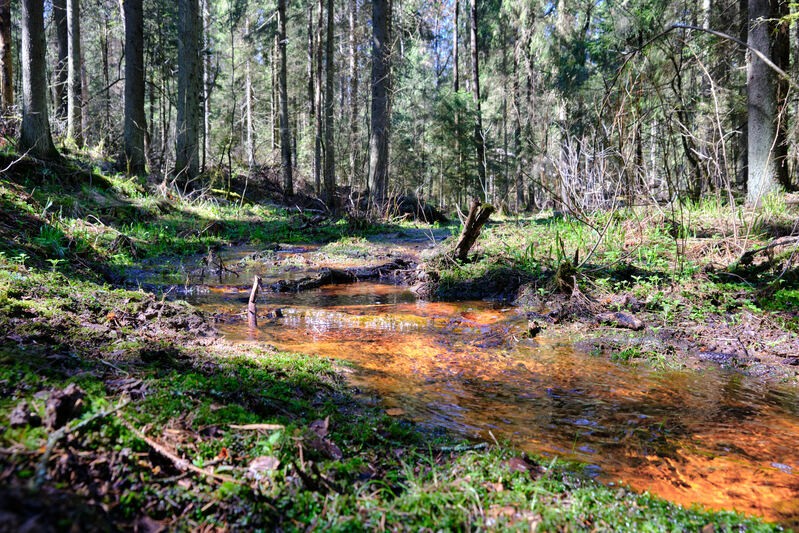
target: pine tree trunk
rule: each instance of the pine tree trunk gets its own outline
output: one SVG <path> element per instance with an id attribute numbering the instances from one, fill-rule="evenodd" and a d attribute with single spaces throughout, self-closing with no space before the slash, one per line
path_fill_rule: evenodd
<path id="1" fill-rule="evenodd" d="M 369 149 L 369 190 L 372 201 L 375 205 L 382 205 L 386 198 L 388 183 L 389 158 L 390 114 L 390 86 L 391 66 L 389 34 L 391 11 L 391 5 L 389 0 L 373 0 L 372 5 L 373 34 L 372 57 L 372 78 L 371 127 Z"/>
<path id="2" fill-rule="evenodd" d="M 128 173 L 138 175 L 144 173 L 146 165 L 145 144 L 145 138 L 147 129 L 144 105 L 145 101 L 145 89 L 143 39 L 143 0 L 125 0 L 123 4 L 124 10 L 125 38 L 124 138 L 124 149 Z"/>
<path id="3" fill-rule="evenodd" d="M 0 114 L 4 114 L 9 113 L 14 104 L 13 77 L 13 62 L 11 24 L 11 0 L 0 0 Z"/>
<path id="4" fill-rule="evenodd" d="M 308 2 L 307 21 L 307 64 L 306 68 L 307 84 L 307 99 L 309 122 L 315 115 L 316 110 L 315 103 L 314 80 L 314 26 L 313 22 L 314 2 Z"/>
<path id="5" fill-rule="evenodd" d="M 349 11 L 348 15 L 349 29 L 349 60 L 350 122 L 350 144 L 349 149 L 350 185 L 355 188 L 358 183 L 358 165 L 360 149 L 358 120 L 359 116 L 358 100 L 359 80 L 356 31 L 357 7 L 357 0 L 349 0 Z"/>
<path id="6" fill-rule="evenodd" d="M 776 170 L 776 178 L 781 187 L 787 190 L 793 190 L 789 169 L 787 123 L 788 125 L 788 106 L 789 84 L 782 76 L 775 76 L 776 86 L 776 139 L 774 147 L 774 155 Z M 772 58 L 775 64 L 786 72 L 790 72 L 790 25 L 786 19 L 790 13 L 788 0 L 772 0 L 771 4 L 772 12 L 771 16 L 770 33 L 772 37 Z"/>
<path id="7" fill-rule="evenodd" d="M 278 0 L 278 29 L 280 64 L 279 71 L 280 129 L 281 159 L 281 165 L 283 180 L 283 192 L 287 195 L 293 195 L 293 178 L 291 137 L 289 124 L 288 107 L 286 35 L 286 0 Z"/>
<path id="8" fill-rule="evenodd" d="M 209 158 L 211 150 L 211 140 L 210 135 L 211 123 L 211 110 L 210 106 L 212 85 L 211 76 L 211 62 L 209 30 L 210 20 L 210 13 L 209 0 L 202 0 L 202 27 L 204 58 L 202 62 L 203 67 L 203 141 L 201 159 L 201 168 L 204 173 L 207 167 L 207 159 Z"/>
<path id="9" fill-rule="evenodd" d="M 45 36 L 43 14 L 43 0 L 22 0 L 21 64 L 22 72 L 22 120 L 19 144 L 19 151 L 44 160 L 58 159 L 59 155 L 52 141 L 47 106 L 47 85 L 45 57 Z"/>
<path id="10" fill-rule="evenodd" d="M 521 97 L 519 73 L 519 48 L 514 49 L 513 60 L 513 144 L 516 161 L 515 168 L 515 208 L 517 212 L 521 211 L 525 206 L 525 195 L 524 180 L 522 172 L 522 149 L 521 134 L 522 130 L 521 121 Z"/>
<path id="11" fill-rule="evenodd" d="M 246 132 L 246 146 L 248 165 L 250 172 L 256 165 L 255 154 L 254 131 L 252 100 L 252 92 L 251 61 L 248 53 L 245 68 L 245 110 Z"/>
<path id="12" fill-rule="evenodd" d="M 67 11 L 66 0 L 53 0 L 53 13 L 57 44 L 57 62 L 55 68 L 54 98 L 55 104 L 55 115 L 58 119 L 62 120 L 66 119 L 68 110 L 67 98 L 68 76 L 68 55 L 69 51 L 68 46 L 69 37 L 67 19 Z"/>
<path id="13" fill-rule="evenodd" d="M 335 167 L 334 122 L 334 75 L 335 69 L 333 53 L 334 35 L 334 0 L 327 0 L 326 60 L 325 106 L 325 137 L 324 180 L 324 193 L 323 198 L 326 204 L 335 212 L 337 208 L 335 204 L 336 184 Z"/>
<path id="14" fill-rule="evenodd" d="M 67 134 L 80 148 L 83 144 L 82 117 L 82 100 L 80 30 L 80 0 L 67 0 L 68 49 L 68 89 L 67 93 L 68 107 L 67 120 L 68 118 Z"/>
<path id="15" fill-rule="evenodd" d="M 775 122 L 777 115 L 777 108 L 774 73 L 762 60 L 750 52 L 749 56 L 747 81 L 748 123 L 748 158 L 747 203 L 753 206 L 759 206 L 764 196 L 778 190 L 777 169 L 773 149 L 777 133 Z M 768 23 L 763 22 L 771 16 L 769 0 L 750 0 L 748 8 L 749 19 L 748 36 L 748 45 L 770 58 L 771 46 Z"/>
<path id="16" fill-rule="evenodd" d="M 322 108 L 323 104 L 322 81 L 323 60 L 322 49 L 324 4 L 324 0 L 319 0 L 318 4 L 319 10 L 317 24 L 316 68 L 315 77 L 315 104 L 316 112 L 315 116 L 314 161 L 313 165 L 314 181 L 314 190 L 317 194 L 321 194 L 322 187 L 321 184 L 322 178 L 323 156 L 322 150 L 323 146 L 323 125 Z"/>
<path id="17" fill-rule="evenodd" d="M 254 132 L 252 101 L 252 93 L 253 89 L 252 85 L 250 53 L 244 52 L 247 54 L 245 68 L 245 110 L 246 132 L 246 147 L 249 171 L 252 171 L 256 165 L 255 155 Z M 245 33 L 250 34 L 249 20 L 248 18 L 245 23 Z"/>
<path id="18" fill-rule="evenodd" d="M 485 199 L 489 201 L 490 195 L 487 182 L 485 142 L 482 122 L 481 101 L 479 75 L 479 59 L 477 33 L 478 23 L 477 4 L 477 0 L 471 0 L 471 49 L 473 97 L 475 105 L 475 117 L 474 138 L 476 150 L 477 168 L 479 184 Z"/>
<path id="19" fill-rule="evenodd" d="M 199 174 L 199 140 L 200 126 L 199 122 L 202 73 L 200 57 L 200 43 L 201 35 L 199 7 L 197 0 L 178 0 L 178 86 L 175 172 L 184 187 L 189 185 Z"/>

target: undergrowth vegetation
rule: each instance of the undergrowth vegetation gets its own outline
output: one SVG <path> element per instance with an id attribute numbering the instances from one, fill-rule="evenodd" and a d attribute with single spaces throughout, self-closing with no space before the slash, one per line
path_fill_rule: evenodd
<path id="1" fill-rule="evenodd" d="M 577 465 L 523 455 L 508 447 L 454 442 L 448 435 L 424 433 L 410 422 L 387 416 L 375 400 L 346 384 L 346 368 L 325 359 L 281 352 L 265 346 L 227 344 L 218 338 L 207 317 L 187 305 L 140 291 L 115 289 L 121 268 L 145 259 L 196 253 L 224 245 L 306 242 L 327 243 L 320 252 L 341 259 L 370 256 L 369 234 L 402 230 L 403 226 L 379 225 L 354 231 L 345 219 L 319 221 L 301 212 L 210 197 L 196 202 L 150 194 L 138 181 L 76 168 L 82 182 L 62 181 L 44 170 L 27 166 L 14 180 L 0 178 L 0 489 L 3 513 L 11 527 L 97 530 L 119 528 L 187 530 L 207 528 L 353 531 L 396 527 L 407 530 L 601 530 L 624 531 L 699 530 L 711 524 L 718 530 L 773 531 L 779 527 L 732 513 L 685 509 L 650 496 L 596 483 Z M 557 291 L 549 282 L 558 265 L 572 260 L 577 282 L 598 299 L 615 291 L 629 291 L 664 318 L 745 308 L 753 313 L 795 307 L 798 297 L 794 287 L 781 285 L 767 298 L 743 279 L 715 276 L 705 268 L 723 252 L 708 253 L 712 242 L 693 236 L 697 226 L 686 224 L 675 239 L 665 218 L 645 220 L 635 211 L 593 215 L 589 225 L 562 216 L 497 224 L 486 229 L 477 260 L 463 264 L 440 258 L 442 288 L 493 276 L 493 291 L 514 279 L 544 301 Z M 747 228 L 752 238 L 764 239 L 777 218 Z M 645 349 L 617 353 L 618 360 L 641 358 Z M 785 314 L 785 327 L 796 331 L 796 318 Z"/>

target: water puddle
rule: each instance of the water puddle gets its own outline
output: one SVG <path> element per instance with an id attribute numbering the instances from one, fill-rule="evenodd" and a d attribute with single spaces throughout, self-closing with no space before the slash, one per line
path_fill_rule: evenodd
<path id="1" fill-rule="evenodd" d="M 765 387 L 751 379 L 723 370 L 689 371 L 659 371 L 620 364 L 574 351 L 566 339 L 549 338 L 523 339 L 527 321 L 512 309 L 485 302 L 420 302 L 405 288 L 373 283 L 325 287 L 301 294 L 263 294 L 260 299 L 260 314 L 280 307 L 283 317 L 262 321 L 255 334 L 241 321 L 220 325 L 227 338 L 243 342 L 263 342 L 287 350 L 347 360 L 353 364 L 355 385 L 380 393 L 386 408 L 431 428 L 444 428 L 465 436 L 489 441 L 506 439 L 523 450 L 585 462 L 587 471 L 606 482 L 621 482 L 685 505 L 698 503 L 714 509 L 734 509 L 799 527 L 799 397 L 796 390 Z M 239 284 L 210 286 L 187 299 L 211 313 L 242 313 L 247 302 L 246 278 Z M 286 278 L 294 274 L 282 270 L 265 275 Z"/>

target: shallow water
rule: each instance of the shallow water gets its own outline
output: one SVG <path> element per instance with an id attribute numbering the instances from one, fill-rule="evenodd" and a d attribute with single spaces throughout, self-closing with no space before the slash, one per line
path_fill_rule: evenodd
<path id="1" fill-rule="evenodd" d="M 573 350 L 568 340 L 545 336 L 534 340 L 523 339 L 527 321 L 514 310 L 483 302 L 423 302 L 404 288 L 383 284 L 363 283 L 325 287 L 301 294 L 262 294 L 259 300 L 260 326 L 254 333 L 241 321 L 220 326 L 229 340 L 269 343 L 279 348 L 347 360 L 353 364 L 355 385 L 379 393 L 385 405 L 426 427 L 446 429 L 471 438 L 508 440 L 516 446 L 535 453 L 585 462 L 587 471 L 606 482 L 621 482 L 681 504 L 740 510 L 796 527 L 799 521 L 799 398 L 795 389 L 767 387 L 733 372 L 716 369 L 701 371 L 656 371 L 643 367 L 618 364 Z M 248 297 L 245 277 L 240 284 L 207 286 L 208 290 L 189 296 L 189 300 L 208 312 L 243 313 Z M 283 270 L 266 272 L 267 280 L 303 274 Z M 284 317 L 268 321 L 265 314 L 278 307 Z"/>

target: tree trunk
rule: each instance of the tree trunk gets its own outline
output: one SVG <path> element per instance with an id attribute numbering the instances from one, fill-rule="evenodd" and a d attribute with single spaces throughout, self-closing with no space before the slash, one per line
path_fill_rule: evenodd
<path id="1" fill-rule="evenodd" d="M 459 29 L 460 4 L 459 0 L 455 0 L 454 7 L 453 48 L 453 88 L 457 99 L 460 88 L 460 72 L 459 49 Z M 455 140 L 455 150 L 457 162 L 456 173 L 457 179 L 461 180 L 463 176 L 463 156 L 461 148 L 460 121 L 459 102 L 455 112 L 454 120 Z M 463 188 L 458 186 L 458 196 Z M 460 198 L 458 198 L 456 203 L 460 204 Z"/>
<path id="2" fill-rule="evenodd" d="M 211 148 L 210 130 L 211 126 L 210 105 L 210 99 L 212 87 L 211 74 L 211 54 L 209 53 L 211 45 L 209 36 L 210 14 L 210 9 L 209 0 L 202 0 L 202 24 L 203 46 L 204 50 L 202 63 L 203 67 L 203 141 L 201 163 L 201 168 L 204 173 L 207 167 L 207 160 L 210 156 Z"/>
<path id="3" fill-rule="evenodd" d="M 55 115 L 58 119 L 62 120 L 66 119 L 68 110 L 67 97 L 68 75 L 68 43 L 69 39 L 68 35 L 67 13 L 66 0 L 53 0 L 53 13 L 57 44 L 57 61 L 55 69 L 54 97 L 55 103 Z"/>
<path id="4" fill-rule="evenodd" d="M 389 34 L 390 29 L 391 5 L 389 0 L 373 0 L 372 5 L 373 34 L 372 51 L 372 78 L 371 127 L 369 149 L 369 189 L 373 204 L 381 205 L 385 200 L 388 186 L 390 119 L 390 86 L 391 66 Z"/>
<path id="5" fill-rule="evenodd" d="M 180 178 L 180 182 L 186 186 L 199 175 L 199 140 L 200 126 L 199 121 L 202 72 L 200 57 L 200 44 L 201 34 L 199 8 L 197 0 L 179 0 L 178 7 L 178 87 L 175 172 Z"/>
<path id="6" fill-rule="evenodd" d="M 775 85 L 775 74 L 763 61 L 750 52 L 749 54 L 747 84 L 748 120 L 748 154 L 747 203 L 753 206 L 759 206 L 764 196 L 778 190 L 777 167 L 773 150 L 776 142 L 777 130 L 776 126 L 777 108 Z M 748 8 L 749 19 L 748 36 L 748 45 L 771 58 L 771 45 L 767 20 L 771 15 L 769 0 L 750 0 Z"/>
<path id="7" fill-rule="evenodd" d="M 13 64 L 12 45 L 11 22 L 11 0 L 0 0 L 0 114 L 8 114 L 14 105 L 13 76 Z"/>
<path id="8" fill-rule="evenodd" d="M 58 159 L 59 155 L 52 141 L 47 106 L 47 85 L 45 57 L 45 36 L 43 14 L 43 0 L 22 0 L 22 26 L 21 53 L 23 106 L 22 111 L 22 120 L 19 144 L 19 151 L 44 160 Z"/>
<path id="9" fill-rule="evenodd" d="M 278 30 L 280 63 L 279 68 L 280 134 L 281 154 L 281 167 L 283 179 L 283 192 L 287 195 L 293 195 L 293 189 L 291 136 L 290 132 L 288 110 L 287 73 L 287 60 L 286 47 L 287 43 L 286 30 L 286 0 L 278 0 Z"/>
<path id="10" fill-rule="evenodd" d="M 109 15 L 105 11 L 103 19 L 103 30 L 99 36 L 99 42 L 102 58 L 102 65 L 104 89 L 103 93 L 104 115 L 104 120 L 101 127 L 103 132 L 103 139 L 106 143 L 110 142 L 111 109 L 110 86 L 110 67 L 109 63 L 110 59 L 110 46 Z M 88 98 L 83 99 L 88 102 Z M 84 130 L 86 129 L 84 123 Z"/>
<path id="11" fill-rule="evenodd" d="M 307 64 L 306 68 L 307 84 L 307 99 L 309 120 L 314 117 L 316 112 L 315 101 L 314 78 L 314 26 L 313 22 L 314 6 L 314 2 L 308 2 L 307 21 Z"/>
<path id="12" fill-rule="evenodd" d="M 475 105 L 475 123 L 474 136 L 476 151 L 478 179 L 485 199 L 488 201 L 489 195 L 486 179 L 486 163 L 485 142 L 482 121 L 480 88 L 479 77 L 479 60 L 477 33 L 478 24 L 477 5 L 477 0 L 471 0 L 471 48 L 472 70 L 473 97 Z"/>
<path id="13" fill-rule="evenodd" d="M 323 125 L 322 108 L 323 104 L 322 81 L 322 76 L 323 62 L 322 51 L 324 0 L 319 0 L 318 4 L 319 8 L 317 27 L 316 63 L 315 82 L 315 104 L 316 112 L 315 116 L 314 159 L 313 165 L 314 181 L 314 189 L 317 194 L 321 194 L 321 188 L 323 160 L 323 155 L 322 151 L 323 143 Z"/>
<path id="14" fill-rule="evenodd" d="M 513 60 L 513 142 L 516 163 L 514 168 L 515 176 L 515 208 L 517 213 L 524 209 L 525 203 L 525 194 L 524 181 L 522 171 L 522 146 L 521 135 L 522 131 L 521 120 L 521 96 L 519 74 L 519 49 L 518 46 L 514 49 Z"/>
<path id="15" fill-rule="evenodd" d="M 358 96 L 358 91 L 359 79 L 356 32 L 357 6 L 357 0 L 349 0 L 349 11 L 348 15 L 349 29 L 349 85 L 350 97 L 349 101 L 350 105 L 350 138 L 349 149 L 350 185 L 356 188 L 358 181 L 358 165 L 360 149 L 358 119 L 359 119 Z"/>
<path id="16" fill-rule="evenodd" d="M 248 168 L 251 172 L 256 165 L 255 155 L 254 132 L 252 100 L 252 94 L 253 90 L 251 72 L 251 53 L 245 52 L 247 54 L 245 68 L 245 109 L 246 131 L 246 147 L 248 163 Z M 250 34 L 249 19 L 245 22 L 245 33 Z"/>
<path id="17" fill-rule="evenodd" d="M 793 190 L 788 164 L 788 104 L 789 84 L 782 76 L 774 76 L 776 83 L 776 139 L 774 147 L 774 155 L 776 170 L 776 178 L 781 187 L 787 190 Z M 771 0 L 771 25 L 769 32 L 772 36 L 772 58 L 775 64 L 787 73 L 790 69 L 790 23 L 786 20 L 790 13 L 788 0 Z"/>
<path id="18" fill-rule="evenodd" d="M 67 120 L 68 118 L 67 134 L 80 148 L 83 144 L 82 117 L 81 49 L 80 44 L 80 0 L 67 0 L 68 49 L 68 90 L 67 94 L 68 106 Z"/>
<path id="19" fill-rule="evenodd" d="M 123 4 L 124 10 L 125 38 L 124 141 L 124 150 L 128 173 L 137 175 L 144 174 L 146 165 L 145 138 L 147 129 L 144 105 L 145 99 L 145 87 L 143 41 L 143 0 L 125 0 Z"/>
<path id="20" fill-rule="evenodd" d="M 334 0 L 327 0 L 326 60 L 325 105 L 325 134 L 324 193 L 323 198 L 326 204 L 335 212 L 337 208 L 335 204 L 336 180 L 335 173 L 334 117 L 334 73 L 335 69 L 333 53 L 334 35 Z"/>

